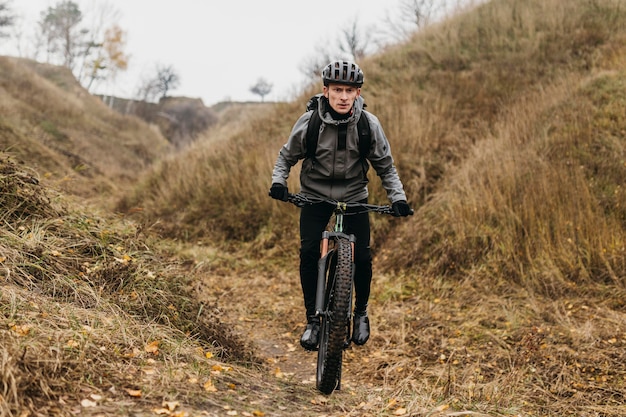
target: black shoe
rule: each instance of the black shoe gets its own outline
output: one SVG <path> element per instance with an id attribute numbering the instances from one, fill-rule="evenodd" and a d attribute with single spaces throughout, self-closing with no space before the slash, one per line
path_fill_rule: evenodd
<path id="1" fill-rule="evenodd" d="M 314 351 L 318 349 L 319 338 L 320 326 L 319 321 L 310 321 L 306 326 L 305 330 L 300 340 L 300 343 L 303 348 L 310 351 Z"/>
<path id="2" fill-rule="evenodd" d="M 357 345 L 364 345 L 369 338 L 370 334 L 370 325 L 368 316 L 366 312 L 355 312 L 353 320 L 353 328 L 352 341 Z"/>

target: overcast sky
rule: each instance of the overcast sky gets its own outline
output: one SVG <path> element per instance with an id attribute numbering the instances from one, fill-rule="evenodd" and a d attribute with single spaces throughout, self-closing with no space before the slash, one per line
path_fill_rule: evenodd
<path id="1" fill-rule="evenodd" d="M 398 12 L 401 0 L 318 0 L 312 1 L 278 0 L 75 0 L 83 12 L 94 8 L 94 3 L 108 3 L 119 11 L 119 25 L 127 34 L 126 53 L 130 55 L 129 69 L 118 76 L 115 85 L 100 85 L 98 92 L 113 94 L 124 97 L 133 97 L 140 81 L 154 76 L 157 65 L 171 65 L 180 77 L 180 86 L 169 95 L 199 97 L 208 105 L 227 100 L 240 101 L 259 101 L 260 97 L 251 93 L 250 88 L 261 76 L 273 85 L 272 92 L 264 100 L 292 99 L 303 83 L 302 63 L 327 43 L 332 50 L 338 49 L 331 43 L 338 39 L 342 30 L 348 28 L 356 20 L 363 29 L 372 25 L 383 28 L 386 17 Z M 57 4 L 62 0 L 10 0 L 10 6 L 19 18 L 18 25 L 21 34 L 21 55 L 28 55 L 27 41 L 43 10 Z M 18 55 L 17 38 L 2 40 L 0 55 Z"/>

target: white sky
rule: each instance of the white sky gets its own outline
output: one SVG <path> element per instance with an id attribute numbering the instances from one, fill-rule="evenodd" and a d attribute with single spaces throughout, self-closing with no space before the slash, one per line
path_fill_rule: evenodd
<path id="1" fill-rule="evenodd" d="M 126 53 L 130 55 L 129 68 L 118 76 L 114 85 L 100 85 L 98 92 L 132 98 L 141 80 L 155 77 L 157 65 L 172 66 L 180 77 L 180 85 L 168 95 L 199 97 L 209 106 L 221 101 L 259 101 L 260 97 L 251 93 L 250 88 L 261 76 L 273 85 L 272 92 L 266 97 L 266 101 L 292 99 L 299 90 L 305 77 L 300 68 L 304 60 L 313 56 L 327 42 L 332 51 L 338 48 L 330 42 L 338 39 L 343 29 L 349 29 L 355 18 L 361 28 L 372 26 L 384 27 L 387 15 L 398 13 L 400 0 L 315 0 L 309 1 L 280 0 L 74 0 L 84 13 L 96 3 L 108 3 L 120 12 L 119 26 L 127 33 Z M 27 42 L 43 11 L 58 4 L 62 0 L 11 0 L 9 5 L 18 17 L 18 25 L 21 41 L 16 37 L 0 40 L 0 55 L 28 55 Z"/>

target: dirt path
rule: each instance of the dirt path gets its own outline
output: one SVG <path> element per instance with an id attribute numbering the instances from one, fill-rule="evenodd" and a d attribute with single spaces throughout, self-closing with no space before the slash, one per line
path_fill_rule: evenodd
<path id="1" fill-rule="evenodd" d="M 317 353 L 305 351 L 298 342 L 305 325 L 305 318 L 299 281 L 297 277 L 287 272 L 280 271 L 274 275 L 245 273 L 227 279 L 207 276 L 208 284 L 214 292 L 216 288 L 221 292 L 218 302 L 228 315 L 227 321 L 234 324 L 235 333 L 245 337 L 256 349 L 256 355 L 264 360 L 273 374 L 286 382 L 306 386 L 315 389 L 315 381 Z M 345 351 L 344 374 L 342 380 L 343 392 L 352 392 L 364 384 L 358 382 L 350 370 L 365 358 L 360 355 L 368 355 L 368 347 L 353 347 Z"/>

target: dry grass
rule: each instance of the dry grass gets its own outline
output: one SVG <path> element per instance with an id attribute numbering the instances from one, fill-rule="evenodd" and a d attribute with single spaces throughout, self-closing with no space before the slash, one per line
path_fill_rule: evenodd
<path id="1" fill-rule="evenodd" d="M 120 193 L 137 174 L 159 158 L 171 147 L 159 132 L 150 128 L 137 118 L 120 115 L 109 109 L 96 97 L 91 96 L 75 81 L 68 69 L 10 57 L 0 57 L 0 92 L 0 113 L 0 149 L 25 162 L 47 180 L 63 191 L 84 197 L 97 197 Z"/>
<path id="2" fill-rule="evenodd" d="M 69 416 L 85 398 L 98 403 L 92 414 L 123 415 L 157 409 L 163 400 L 179 400 L 190 415 L 244 414 L 327 416 L 622 416 L 626 386 L 625 245 L 624 138 L 626 134 L 625 3 L 617 0 L 539 1 L 502 0 L 486 3 L 418 33 L 412 40 L 361 62 L 367 75 L 364 97 L 385 128 L 416 215 L 404 222 L 373 215 L 375 278 L 371 303 L 373 334 L 366 347 L 346 351 L 344 390 L 323 398 L 313 390 L 314 357 L 297 349 L 303 319 L 297 273 L 297 209 L 267 198 L 271 170 L 277 153 L 308 98 L 251 111 L 234 120 L 227 118 L 187 151 L 149 167 L 132 192 L 123 194 L 117 207 L 124 213 L 139 213 L 138 222 L 86 213 L 62 196 L 34 183 L 39 171 L 4 162 L 2 171 L 0 257 L 4 329 L 0 368 L 4 380 L 0 415 L 18 415 L 19 410 Z M 20 116 L 29 102 L 28 94 L 16 102 L 1 95 L 0 135 L 13 141 L 26 136 Z M 85 123 L 69 101 L 59 107 L 64 115 L 46 130 L 53 137 L 64 119 Z M 372 201 L 385 202 L 376 178 L 372 178 Z M 202 384 L 211 377 L 218 390 L 208 395 Z M 154 340 L 161 341 L 157 355 L 146 351 Z M 143 390 L 141 400 L 127 395 L 130 388 Z M 34 147 L 37 156 L 46 157 L 49 147 Z M 288 185 L 297 190 L 297 166 Z M 36 77 L 25 81 L 32 96 Z M 203 355 L 208 351 L 221 356 L 221 362 Z"/>
<path id="3" fill-rule="evenodd" d="M 624 391 L 623 364 L 624 325 L 623 304 L 625 270 L 623 168 L 623 57 L 624 4 L 612 1 L 544 2 L 498 1 L 482 5 L 416 35 L 412 41 L 363 62 L 368 80 L 363 92 L 371 110 L 379 116 L 388 135 L 409 195 L 419 210 L 413 221 L 402 223 L 374 217 L 374 246 L 378 271 L 397 274 L 374 284 L 380 336 L 365 351 L 354 354 L 354 361 L 367 360 L 367 366 L 350 369 L 385 394 L 366 400 L 366 407 L 384 415 L 402 407 L 418 416 L 467 410 L 490 415 L 618 415 Z M 260 253 L 274 266 L 297 257 L 297 211 L 266 198 L 274 156 L 288 134 L 303 105 L 282 106 L 259 122 L 221 135 L 218 147 L 212 135 L 190 155 L 149 177 L 164 193 L 151 200 L 148 186 L 134 199 L 147 205 L 146 222 L 165 221 L 164 236 L 185 237 L 175 231 L 190 231 L 190 241 L 211 234 L 253 257 Z M 162 216 L 174 204 L 186 211 L 185 217 Z M 373 177 L 373 200 L 385 199 Z M 196 187 L 179 187 L 182 178 L 195 180 Z M 300 319 L 290 319 L 286 331 L 294 331 Z M 187 169 L 198 160 L 211 167 Z M 393 397 L 403 406 L 388 406 Z M 279 285 L 270 276 L 267 287 Z M 351 415 L 360 415 L 364 408 L 355 408 Z M 201 185 L 207 196 L 197 195 Z"/>
<path id="4" fill-rule="evenodd" d="M 254 363 L 258 361 L 248 345 L 231 332 L 230 326 L 221 322 L 222 313 L 215 302 L 201 303 L 195 299 L 189 267 L 161 252 L 150 250 L 149 243 L 133 225 L 114 219 L 72 210 L 77 204 L 39 185 L 35 178 L 7 158 L 0 162 L 0 205 L 3 209 L 0 237 L 0 267 L 3 345 L 2 349 L 3 415 L 55 415 L 54 402 L 66 402 L 74 408 L 80 400 L 91 395 L 112 399 L 128 397 L 126 389 L 144 387 L 143 398 L 162 395 L 170 381 L 162 373 L 180 373 L 180 378 L 199 372 L 198 377 L 210 378 L 210 370 L 203 355 L 209 353 L 233 363 Z M 154 367 L 163 380 L 146 382 L 140 373 L 146 367 Z M 202 391 L 202 385 L 190 383 L 188 387 L 179 387 L 175 391 L 197 397 Z M 155 342 L 159 349 L 148 349 Z"/>

